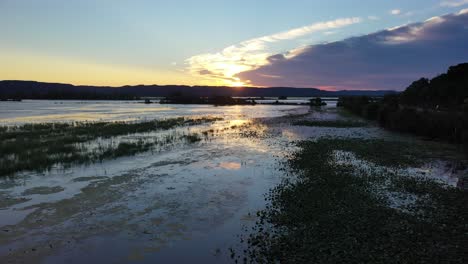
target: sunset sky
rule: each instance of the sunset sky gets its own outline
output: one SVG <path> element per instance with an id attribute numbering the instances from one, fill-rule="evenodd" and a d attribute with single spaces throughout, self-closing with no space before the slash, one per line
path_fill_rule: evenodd
<path id="1" fill-rule="evenodd" d="M 325 0 L 255 0 L 220 1 L 216 0 L 99 0 L 0 0 L 0 80 L 29 80 L 94 85 L 177 84 L 198 85 L 315 87 L 334 90 L 345 89 L 403 89 L 413 80 L 444 72 L 448 66 L 468 61 L 468 0 L 361 0 Z"/>

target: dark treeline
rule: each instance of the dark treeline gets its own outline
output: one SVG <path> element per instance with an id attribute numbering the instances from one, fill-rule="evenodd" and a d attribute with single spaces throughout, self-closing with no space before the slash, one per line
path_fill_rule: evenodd
<path id="1" fill-rule="evenodd" d="M 352 97 L 341 97 L 337 105 L 343 107 L 355 114 L 359 115 L 368 119 L 377 121 L 380 125 L 386 128 L 397 131 L 411 133 L 431 139 L 437 139 L 463 145 L 468 152 L 468 63 L 450 67 L 447 73 L 436 77 L 431 80 L 425 79 L 421 79 L 412 83 L 403 93 L 396 95 L 388 95 L 382 98 L 375 98 L 362 96 Z"/>
<path id="2" fill-rule="evenodd" d="M 251 97 L 247 98 L 235 98 L 228 96 L 212 96 L 208 97 L 188 96 L 175 93 L 174 95 L 166 97 L 159 102 L 162 104 L 199 104 L 220 106 L 231 105 L 257 105 L 256 98 Z M 275 102 L 267 103 L 263 102 L 260 104 L 265 105 L 308 105 L 312 107 L 315 106 L 321 106 L 328 105 L 319 97 L 312 99 L 310 99 L 309 103 L 285 102 L 281 102 L 277 99 Z M 153 103 L 148 98 L 144 103 Z"/>
<path id="3" fill-rule="evenodd" d="M 237 88 L 221 86 L 195 86 L 173 85 L 162 86 L 158 85 L 144 85 L 113 87 L 83 86 L 76 86 L 68 84 L 35 82 L 33 81 L 0 81 L 0 98 L 6 98 L 11 99 L 14 97 L 24 99 L 86 99 L 90 97 L 93 99 L 123 97 L 130 97 L 134 96 L 143 97 L 166 97 L 171 96 L 175 93 L 181 94 L 192 97 L 222 96 L 239 97 L 277 97 L 281 96 L 300 97 L 335 97 L 353 95 L 382 96 L 391 93 L 396 93 L 393 91 L 326 91 L 313 88 L 301 88 L 279 87 L 266 88 L 246 87 L 241 87 Z"/>
<path id="4" fill-rule="evenodd" d="M 171 96 L 165 98 L 160 101 L 161 104 L 205 104 L 221 106 L 226 105 L 255 105 L 256 103 L 254 99 L 248 99 L 234 98 L 227 96 L 202 97 L 190 96 L 184 96 L 179 94 Z"/>
<path id="5" fill-rule="evenodd" d="M 407 105 L 418 106 L 426 108 L 438 108 L 462 110 L 468 98 L 468 63 L 465 63 L 450 67 L 447 73 L 439 75 L 431 80 L 424 78 L 414 82 L 401 94 L 400 103 Z"/>

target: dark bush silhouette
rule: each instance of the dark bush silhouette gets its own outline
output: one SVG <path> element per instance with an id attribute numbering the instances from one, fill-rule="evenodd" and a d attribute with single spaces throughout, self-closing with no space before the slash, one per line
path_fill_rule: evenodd
<path id="1" fill-rule="evenodd" d="M 401 104 L 427 108 L 442 109 L 452 109 L 461 110 L 468 96 L 468 63 L 465 63 L 450 67 L 447 73 L 438 76 L 430 80 L 423 78 L 412 83 L 401 95 Z"/>
<path id="2" fill-rule="evenodd" d="M 447 73 L 438 76 L 431 80 L 423 78 L 413 82 L 403 93 L 396 95 L 388 95 L 382 98 L 360 97 L 341 97 L 337 106 L 342 107 L 355 114 L 377 122 L 383 127 L 396 131 L 415 134 L 430 139 L 442 140 L 458 144 L 463 144 L 466 151 L 468 151 L 468 63 L 455 66 L 450 67 Z"/>
<path id="3" fill-rule="evenodd" d="M 323 102 L 321 98 L 320 97 L 316 97 L 318 98 L 310 99 L 310 103 L 309 103 L 311 107 L 318 107 L 325 106 L 328 104 L 324 102 Z"/>

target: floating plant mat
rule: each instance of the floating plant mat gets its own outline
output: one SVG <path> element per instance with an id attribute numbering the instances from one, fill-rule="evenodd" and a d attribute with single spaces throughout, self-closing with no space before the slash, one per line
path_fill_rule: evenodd
<path id="1" fill-rule="evenodd" d="M 341 262 L 364 263 L 466 263 L 466 244 L 468 233 L 466 206 L 468 202 L 468 193 L 424 176 L 412 174 L 404 168 L 416 167 L 431 161 L 430 156 L 438 152 L 429 144 L 415 144 L 383 140 L 326 138 L 313 141 L 302 141 L 298 143 L 300 150 L 294 153 L 285 166 L 288 172 L 295 177 L 285 181 L 270 192 L 267 199 L 272 203 L 267 208 L 258 212 L 259 219 L 253 233 L 242 238 L 248 245 L 245 253 L 235 253 L 231 256 L 237 261 L 269 263 L 278 261 L 288 263 L 336 263 Z"/>

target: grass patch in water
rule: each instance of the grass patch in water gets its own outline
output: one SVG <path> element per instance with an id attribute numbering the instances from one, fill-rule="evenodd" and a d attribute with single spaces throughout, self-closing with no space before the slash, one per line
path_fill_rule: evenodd
<path id="1" fill-rule="evenodd" d="M 29 189 L 26 190 L 22 193 L 23 197 L 25 195 L 37 195 L 37 194 L 41 195 L 52 194 L 61 192 L 65 190 L 63 187 L 59 186 L 50 187 L 46 186 L 42 186 L 40 187 L 36 187 Z"/>
<path id="2" fill-rule="evenodd" d="M 327 149 L 331 149 L 352 152 L 359 158 L 382 166 L 395 167 L 403 167 L 420 165 L 432 157 L 433 153 L 438 151 L 437 147 L 429 144 L 424 144 L 417 142 L 393 141 L 381 139 L 369 139 L 365 140 L 361 139 L 323 138 L 316 142 L 305 141 L 297 143 L 300 147 L 309 147 L 310 144 L 316 146 L 320 145 Z"/>
<path id="3" fill-rule="evenodd" d="M 203 118 L 175 118 L 163 120 L 146 121 L 138 123 L 128 122 L 104 122 L 90 123 L 86 122 L 30 124 L 19 126 L 0 127 L 0 176 L 6 176 L 22 171 L 42 171 L 47 170 L 58 164 L 64 165 L 89 163 L 106 159 L 132 155 L 149 150 L 156 142 L 120 142 L 116 147 L 110 146 L 100 146 L 98 152 L 94 151 L 90 152 L 81 143 L 89 142 L 100 138 L 105 139 L 125 135 L 172 129 L 176 127 L 196 125 L 220 120 L 219 118 L 205 117 Z M 168 135 L 165 140 L 170 142 L 174 140 L 175 135 Z"/>
<path id="4" fill-rule="evenodd" d="M 203 139 L 199 136 L 200 135 L 196 133 L 192 133 L 184 136 L 182 137 L 187 140 L 189 143 L 193 143 L 201 141 Z M 208 135 L 207 133 L 206 135 Z"/>
<path id="5" fill-rule="evenodd" d="M 288 171 L 297 175 L 298 179 L 283 182 L 268 194 L 268 198 L 271 203 L 266 209 L 258 212 L 259 219 L 253 233 L 246 238 L 248 248 L 244 253 L 233 256 L 236 261 L 254 262 L 263 263 L 456 263 L 466 263 L 466 243 L 468 235 L 466 208 L 468 201 L 467 192 L 454 188 L 442 186 L 430 180 L 395 175 L 391 169 L 387 171 L 367 170 L 356 170 L 348 164 L 337 163 L 333 154 L 338 150 L 352 152 L 361 159 L 385 166 L 398 167 L 417 164 L 427 157 L 422 152 L 426 149 L 406 143 L 377 140 L 322 139 L 317 141 L 304 141 L 299 143 L 301 149 L 292 156 L 288 163 Z M 395 191 L 416 194 L 422 198 L 407 206 L 405 211 L 390 207 L 385 197 L 375 192 L 376 186 L 390 181 L 390 188 Z M 400 148 L 406 154 L 401 156 Z"/>
<path id="6" fill-rule="evenodd" d="M 143 152 L 149 151 L 154 144 L 155 143 L 149 142 L 145 142 L 141 140 L 142 141 L 134 142 L 120 142 L 117 146 L 116 148 L 110 148 L 103 152 L 98 154 L 95 158 L 97 160 L 103 161 L 101 160 L 116 158 L 126 156 L 130 156 Z"/>
<path id="7" fill-rule="evenodd" d="M 369 125 L 368 123 L 358 121 L 340 120 L 301 120 L 293 123 L 293 125 L 298 126 L 322 127 L 344 128 L 348 128 L 365 127 Z"/>

